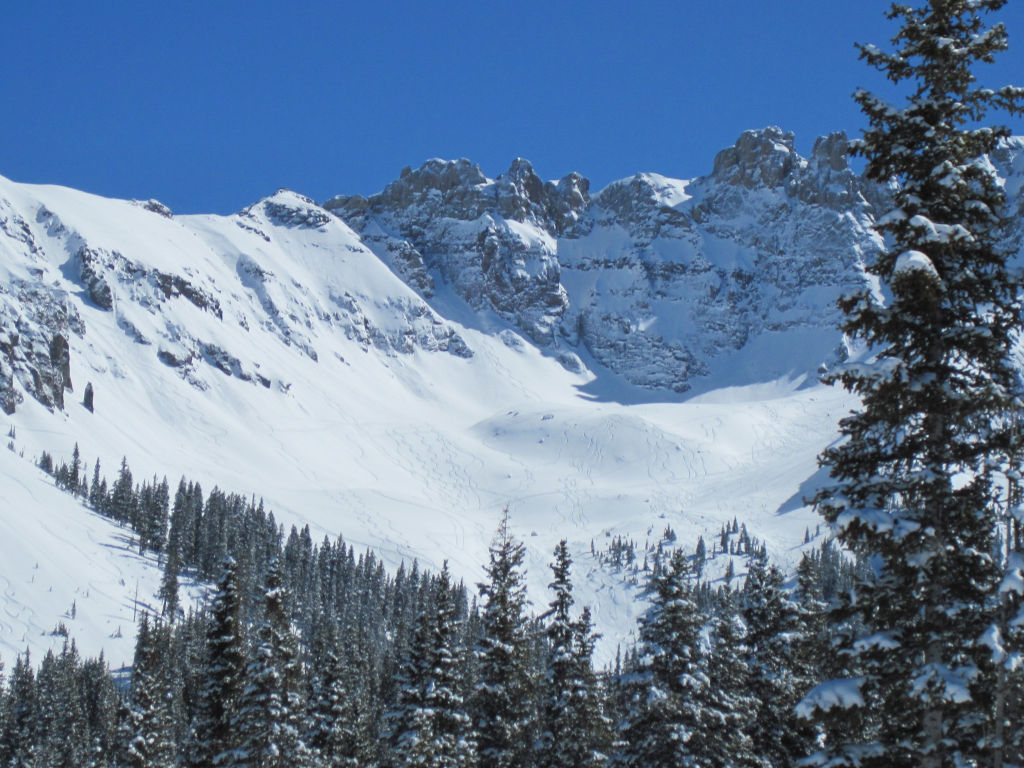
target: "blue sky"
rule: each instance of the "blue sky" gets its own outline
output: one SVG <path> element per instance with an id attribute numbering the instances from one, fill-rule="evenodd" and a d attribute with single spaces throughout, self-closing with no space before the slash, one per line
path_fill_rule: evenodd
<path id="1" fill-rule="evenodd" d="M 884 89 L 884 79 L 857 60 L 854 41 L 885 44 L 896 28 L 883 17 L 888 0 L 539 1 L 325 2 L 53 2 L 7 3 L 0 38 L 0 174 L 19 181 L 62 184 L 109 196 L 161 199 L 177 212 L 233 212 L 284 185 L 319 200 L 338 193 L 373 193 L 397 176 L 401 168 L 434 157 L 469 157 L 494 177 L 517 156 L 527 157 L 545 179 L 579 170 L 597 187 L 642 170 L 685 178 L 709 172 L 716 151 L 732 143 L 743 130 L 774 124 L 796 133 L 797 149 L 807 153 L 816 136 L 837 129 L 855 135 L 865 123 L 849 95 L 857 86 Z M 1010 29 L 1011 49 L 985 81 L 1024 85 L 1024 8 L 1014 0 L 998 15 Z"/>

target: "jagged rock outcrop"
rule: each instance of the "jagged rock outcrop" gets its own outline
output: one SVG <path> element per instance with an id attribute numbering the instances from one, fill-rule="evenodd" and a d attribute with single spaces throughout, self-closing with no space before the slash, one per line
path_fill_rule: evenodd
<path id="1" fill-rule="evenodd" d="M 346 221 L 393 270 L 428 299 L 436 289 L 430 273 L 438 275 L 476 310 L 492 311 L 571 366 L 578 365 L 577 350 L 639 387 L 687 391 L 698 381 L 747 378 L 810 374 L 837 350 L 835 299 L 843 289 L 863 282 L 862 265 L 875 247 L 868 189 L 846 163 L 847 138 L 840 133 L 819 139 L 807 160 L 794 151 L 792 134 L 771 128 L 747 132 L 716 157 L 711 175 L 686 182 L 646 173 L 611 184 L 592 198 L 587 180 L 573 173 L 556 182 L 542 182 L 528 162 L 517 158 L 506 173 L 491 181 L 470 162 L 430 160 L 417 170 L 405 169 L 400 178 L 372 197 L 335 197 L 324 206 Z M 771 360 L 767 352 L 752 351 L 790 330 L 804 331 L 796 359 Z"/>
<path id="2" fill-rule="evenodd" d="M 13 280 L 8 286 L 0 285 L 0 409 L 11 415 L 23 400 L 25 392 L 48 408 L 64 409 L 66 391 L 72 391 L 69 338 L 73 335 L 84 336 L 85 328 L 81 318 L 66 292 L 46 286 Z"/>
<path id="3" fill-rule="evenodd" d="M 72 193 L 37 199 L 14 184 L 0 202 L 0 406 L 9 413 L 29 396 L 51 408 L 63 408 L 87 322 L 105 324 L 200 390 L 223 376 L 260 387 L 288 392 L 288 368 L 267 345 L 280 345 L 312 365 L 330 359 L 349 364 L 353 351 L 389 358 L 423 352 L 469 357 L 475 354 L 455 323 L 444 319 L 454 293 L 473 311 L 458 318 L 520 350 L 523 336 L 572 371 L 611 375 L 638 388 L 682 392 L 789 377 L 813 379 L 819 367 L 845 355 L 835 300 L 842 292 L 870 281 L 863 268 L 881 244 L 873 230 L 874 211 L 885 206 L 890 189 L 866 183 L 847 164 L 848 141 L 841 132 L 818 139 L 806 159 L 795 152 L 793 135 L 772 127 L 745 133 L 715 157 L 710 174 L 687 181 L 646 173 L 614 182 L 592 196 L 587 179 L 575 172 L 547 182 L 521 157 L 494 180 L 467 160 L 428 160 L 371 196 L 337 196 L 323 204 L 284 189 L 230 217 L 177 217 L 159 201 L 87 201 L 79 212 Z M 1007 234 L 1008 248 L 1024 239 L 1024 139 L 1011 139 L 992 156 L 1017 214 Z M 94 219 L 98 209 L 110 217 L 106 226 Z"/>
<path id="4" fill-rule="evenodd" d="M 490 310 L 522 329 L 534 342 L 550 346 L 555 340 L 555 331 L 568 303 L 552 238 L 574 226 L 589 202 L 588 181 L 574 173 L 557 182 L 542 182 L 528 162 L 517 158 L 506 173 L 491 181 L 468 160 L 444 161 L 434 159 L 415 170 L 404 169 L 400 178 L 372 197 L 335 197 L 324 205 L 348 223 L 371 249 L 426 298 L 432 297 L 434 286 L 428 271 L 435 270 L 473 309 Z"/>

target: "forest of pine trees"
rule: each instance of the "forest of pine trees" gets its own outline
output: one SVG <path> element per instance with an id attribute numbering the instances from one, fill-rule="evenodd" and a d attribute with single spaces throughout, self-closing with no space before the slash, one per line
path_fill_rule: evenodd
<path id="1" fill-rule="evenodd" d="M 787 765 L 816 735 L 793 711 L 803 685 L 825 661 L 829 639 L 820 615 L 823 602 L 853 583 L 858 569 L 829 541 L 806 553 L 794 584 L 787 585 L 738 522 L 723 530 L 724 551 L 747 550 L 748 576 L 727 586 L 698 578 L 706 554 L 668 546 L 674 534 L 652 545 L 651 566 L 643 573 L 652 605 L 639 630 L 640 642 L 610 669 L 594 668 L 596 638 L 589 609 L 573 601 L 572 560 L 564 540 L 551 555 L 550 601 L 543 612 L 525 600 L 524 546 L 511 535 L 506 516 L 495 533 L 483 581 L 473 590 L 453 582 L 446 568 L 438 574 L 423 573 L 415 562 L 391 575 L 370 551 L 358 555 L 341 538 L 314 543 L 307 528 L 284 531 L 258 500 L 180 480 L 172 499 L 162 478 L 132 484 L 127 460 L 111 484 L 95 469 L 90 484 L 71 468 L 44 454 L 40 461 L 59 485 L 132 530 L 140 547 L 159 554 L 164 569 L 159 606 L 140 616 L 135 659 L 130 675 L 110 672 L 102 659 L 81 660 L 70 638 L 61 654 L 47 654 L 37 671 L 26 653 L 15 660 L 0 693 L 0 766 L 381 766 L 507 766 L 563 768 L 649 762 L 636 728 L 689 734 L 676 748 L 695 765 Z M 178 578 L 184 575 L 214 584 L 205 606 L 185 611 L 178 598 Z M 675 687 L 672 670 L 684 663 L 694 696 L 685 706 L 674 699 L 655 705 L 649 691 Z M 143 539 L 145 531 L 164 531 L 160 544 Z"/>
<path id="2" fill-rule="evenodd" d="M 1022 327 L 1021 279 L 1007 267 L 1002 190 L 985 156 L 1008 131 L 980 124 L 989 111 L 1024 112 L 1024 89 L 976 87 L 971 67 L 1007 48 L 1003 26 L 985 27 L 982 16 L 1005 6 L 1005 0 L 930 0 L 917 8 L 895 4 L 888 17 L 901 22 L 892 53 L 861 45 L 862 58 L 909 91 L 905 108 L 896 108 L 864 90 L 856 95 L 871 125 L 853 149 L 867 160 L 866 176 L 893 189 L 893 210 L 878 223 L 887 246 L 870 270 L 883 290 L 844 297 L 845 333 L 862 342 L 869 354 L 828 374 L 861 398 L 861 408 L 839 422 L 842 435 L 820 458 L 831 479 L 814 501 L 836 537 L 808 553 L 788 579 L 738 520 L 687 552 L 669 527 L 654 544 L 616 537 L 590 554 L 598 562 L 643 582 L 649 602 L 632 648 L 621 649 L 612 669 L 594 668 L 595 633 L 590 612 L 573 599 L 572 560 L 565 540 L 552 552 L 550 602 L 539 612 L 525 598 L 524 548 L 503 518 L 492 542 L 484 579 L 475 589 L 412 565 L 390 574 L 370 551 L 358 555 L 341 539 L 313 543 L 308 527 L 286 534 L 260 502 L 182 479 L 173 495 L 165 478 L 136 482 L 125 459 L 111 484 L 95 462 L 90 481 L 76 445 L 69 465 L 44 454 L 38 462 L 60 486 L 132 531 L 139 549 L 157 553 L 164 567 L 159 610 L 142 611 L 131 673 L 110 671 L 103 659 L 81 659 L 71 638 L 37 662 L 26 652 L 0 670 L 0 768 L 343 766 L 347 768 L 651 768 L 788 768 L 799 765 L 839 768 L 1007 768 L 1024 766 L 1024 549 L 1020 489 L 1022 384 L 1014 355 Z M 178 599 L 181 575 L 213 584 L 210 599 L 196 610 Z M 720 553 L 728 557 L 723 584 L 705 579 L 708 561 Z M 746 559 L 745 576 L 733 569 L 736 554 Z"/>

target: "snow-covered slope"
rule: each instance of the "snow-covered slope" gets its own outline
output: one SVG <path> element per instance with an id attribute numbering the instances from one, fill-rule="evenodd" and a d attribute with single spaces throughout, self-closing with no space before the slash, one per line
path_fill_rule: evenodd
<path id="1" fill-rule="evenodd" d="M 415 557 L 432 569 L 446 560 L 469 582 L 477 581 L 502 510 L 509 507 L 513 531 L 528 544 L 532 598 L 543 605 L 552 548 L 565 536 L 575 557 L 579 600 L 592 604 L 608 657 L 642 608 L 627 578 L 592 557 L 617 535 L 654 543 L 670 525 L 687 548 L 738 517 L 780 559 L 792 562 L 815 518 L 800 500 L 813 489 L 817 453 L 834 438 L 836 420 L 852 406 L 846 394 L 810 384 L 818 367 L 843 352 L 833 303 L 840 290 L 864 279 L 860 266 L 878 244 L 871 230 L 871 195 L 844 165 L 842 136 L 821 140 L 809 161 L 795 156 L 790 136 L 768 129 L 747 134 L 717 158 L 713 175 L 687 182 L 646 174 L 616 183 L 591 198 L 586 180 L 576 174 L 544 184 L 523 160 L 494 182 L 466 162 L 431 161 L 370 198 L 337 198 L 323 206 L 283 190 L 233 216 L 175 216 L 159 203 L 107 200 L 71 190 L 0 181 L 0 427 L 15 434 L 0 466 L 0 528 L 0 575 L 14 584 L 0 598 L 0 656 L 61 640 L 45 634 L 62 619 L 88 652 L 103 646 L 116 664 L 130 645 L 111 638 L 135 601 L 152 603 L 158 580 L 152 563 L 126 554 L 115 530 L 55 490 L 28 462 L 44 450 L 67 461 L 76 442 L 88 463 L 99 458 L 108 477 L 126 455 L 136 478 L 185 476 L 211 487 L 261 496 L 282 523 L 310 524 L 315 540 L 340 533 L 355 546 L 371 546 L 390 564 Z M 997 161 L 1017 191 L 1024 145 L 1014 144 Z M 27 572 L 47 556 L 61 565 L 44 580 Z M 87 383 L 95 391 L 93 412 L 80 402 Z M 63 617 L 75 599 L 78 618 Z"/>
<path id="2" fill-rule="evenodd" d="M 57 651 L 70 637 L 85 656 L 97 656 L 101 651 L 114 668 L 131 664 L 134 647 L 134 628 L 138 610 L 153 610 L 161 573 L 153 557 L 139 555 L 126 531 L 82 507 L 71 497 L 53 487 L 43 473 L 10 451 L 0 451 L 0 538 L 3 556 L 0 571 L 0 657 L 8 661 L 28 648 L 37 662 L 49 647 Z"/>

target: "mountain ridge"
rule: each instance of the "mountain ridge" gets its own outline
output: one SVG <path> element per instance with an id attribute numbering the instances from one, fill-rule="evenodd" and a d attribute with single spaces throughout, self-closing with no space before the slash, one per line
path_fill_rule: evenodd
<path id="1" fill-rule="evenodd" d="M 414 558 L 435 569 L 447 558 L 454 572 L 472 583 L 486 559 L 487 544 L 506 506 L 513 532 L 528 544 L 531 596 L 542 604 L 551 549 L 564 536 L 581 568 L 580 600 L 593 606 L 607 656 L 633 628 L 640 609 L 621 574 L 608 573 L 590 549 L 616 536 L 651 542 L 668 525 L 691 545 L 737 517 L 784 563 L 794 563 L 817 517 L 799 502 L 817 470 L 816 455 L 836 437 L 835 423 L 854 403 L 850 395 L 815 384 L 818 369 L 851 353 L 837 328 L 839 292 L 870 280 L 862 267 L 880 243 L 870 225 L 886 191 L 864 185 L 845 164 L 843 136 L 821 138 L 809 159 L 794 153 L 791 135 L 772 129 L 747 133 L 717 157 L 712 174 L 687 181 L 641 173 L 593 193 L 579 173 L 544 182 L 523 159 L 493 181 L 467 161 L 429 161 L 374 196 L 317 202 L 283 189 L 231 216 L 175 215 L 157 201 L 112 201 L 60 187 L 24 185 L 0 179 L 0 402 L 16 453 L 68 460 L 74 447 L 111 470 L 126 456 L 138 478 L 164 473 L 263 496 L 284 524 L 310 524 L 316 538 L 341 533 L 358 548 L 373 547 L 389 565 Z M 1014 139 L 995 158 L 1019 213 L 1024 205 L 1024 141 Z M 49 493 L 9 494 L 43 518 Z M 25 471 L 18 484 L 46 483 L 39 473 Z M 96 394 L 93 411 L 81 403 L 87 383 Z M 10 637 L 22 637 L 28 628 L 11 624 Z M 73 591 L 46 604 L 71 604 Z"/>

